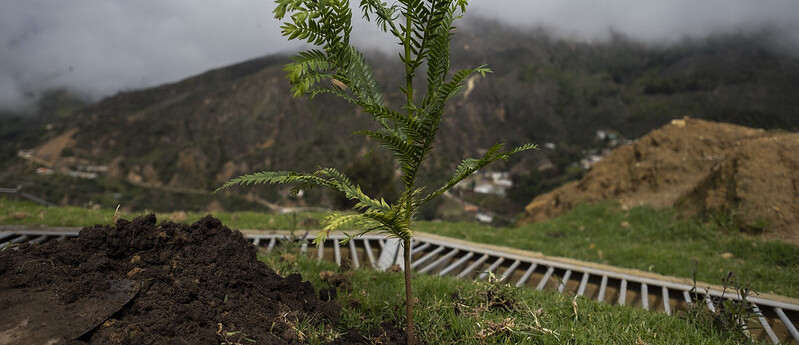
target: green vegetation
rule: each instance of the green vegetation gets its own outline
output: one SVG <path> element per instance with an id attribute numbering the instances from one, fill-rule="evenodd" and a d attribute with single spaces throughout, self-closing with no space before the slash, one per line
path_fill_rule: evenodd
<path id="1" fill-rule="evenodd" d="M 693 262 L 697 262 L 697 279 L 706 282 L 719 282 L 732 270 L 742 282 L 751 282 L 754 291 L 799 297 L 799 247 L 781 242 L 759 240 L 742 234 L 718 224 L 682 219 L 672 210 L 657 210 L 647 207 L 640 207 L 624 210 L 611 201 L 602 203 L 579 205 L 566 214 L 553 220 L 515 228 L 495 228 L 473 223 L 449 223 L 421 222 L 418 227 L 420 231 L 477 242 L 541 252 L 550 256 L 560 256 L 680 277 L 691 277 Z"/>
<path id="2" fill-rule="evenodd" d="M 544 32 L 525 31 L 469 16 L 458 28 L 451 47 L 453 70 L 490 62 L 493 72 L 490 78 L 474 79 L 474 90 L 466 97 L 459 97 L 446 111 L 468 121 L 443 121 L 439 139 L 420 183 L 431 186 L 445 181 L 460 159 L 478 154 L 498 140 L 513 145 L 529 142 L 552 143 L 557 147 L 497 166 L 497 170 L 515 172 L 512 198 L 521 205 L 566 180 L 579 178 L 581 171 L 573 166 L 587 153 L 606 147 L 596 141 L 596 130 L 615 130 L 621 138 L 634 139 L 677 118 L 687 116 L 768 129 L 799 130 L 799 64 L 796 57 L 769 48 L 769 33 L 742 35 L 729 34 L 700 40 L 687 40 L 664 48 L 643 45 L 618 37 L 606 42 L 573 42 L 556 39 Z M 119 203 L 138 209 L 202 210 L 208 203 L 189 208 L 185 194 L 148 196 L 139 201 L 139 191 L 126 193 L 128 186 L 110 187 L 96 179 L 103 188 L 66 188 L 64 183 L 45 184 L 30 178 L 36 166 L 29 166 L 16 156 L 18 150 L 32 148 L 72 128 L 81 128 L 68 155 L 94 164 L 120 168 L 110 179 L 125 180 L 131 172 L 142 177 L 144 182 L 182 188 L 214 189 L 227 178 L 253 171 L 281 169 L 310 172 L 318 166 L 347 170 L 347 163 L 358 159 L 369 144 L 364 136 L 351 136 L 351 129 L 370 126 L 370 118 L 331 95 L 317 95 L 312 102 L 287 96 L 283 66 L 291 60 L 286 56 L 270 56 L 214 70 L 176 83 L 132 92 L 124 92 L 78 111 L 65 120 L 54 114 L 43 117 L 21 114 L 0 117 L 0 188 L 21 185 L 28 191 L 51 202 L 66 200 L 74 206 L 92 200 L 109 209 Z M 366 58 L 384 86 L 402 82 L 404 70 L 391 60 L 396 54 L 366 54 Z M 286 204 L 298 201 L 287 197 L 288 190 L 250 189 L 245 192 L 274 203 Z M 307 205 L 332 207 L 338 200 L 321 190 L 307 191 L 302 200 Z M 387 104 L 402 105 L 404 94 L 392 89 L 384 94 Z M 95 192 L 121 193 L 131 198 L 117 201 L 89 195 Z M 555 167 L 538 174 L 537 167 L 548 160 Z M 241 207 L 223 202 L 226 209 L 241 211 Z M 157 173 L 142 174 L 148 168 Z"/>
<path id="3" fill-rule="evenodd" d="M 467 79 L 476 74 L 484 75 L 491 72 L 485 65 L 450 72 L 450 44 L 454 29 L 453 22 L 466 12 L 467 0 L 441 0 L 437 1 L 401 0 L 390 5 L 379 0 L 361 0 L 360 7 L 364 18 L 392 36 L 405 51 L 399 55 L 404 68 L 404 82 L 396 87 L 405 98 L 401 105 L 392 107 L 386 100 L 371 67 L 362 53 L 349 44 L 353 18 L 348 0 L 319 1 L 315 0 L 276 0 L 275 19 L 286 20 L 281 27 L 282 34 L 290 40 L 304 41 L 318 48 L 299 53 L 285 68 L 294 96 L 332 94 L 354 105 L 371 116 L 374 124 L 354 133 L 366 136 L 390 152 L 398 165 L 403 189 L 395 202 L 365 194 L 362 187 L 334 168 L 319 168 L 311 174 L 283 171 L 263 171 L 231 179 L 217 190 L 239 185 L 268 184 L 293 184 L 292 195 L 318 187 L 325 187 L 338 192 L 356 204 L 352 207 L 362 213 L 333 213 L 326 220 L 323 230 L 318 233 L 314 243 L 321 245 L 331 230 L 342 229 L 358 231 L 341 241 L 345 243 L 353 238 L 374 231 L 403 240 L 406 307 L 406 340 L 408 345 L 414 345 L 413 299 L 410 264 L 414 224 L 423 205 L 442 194 L 480 169 L 498 160 L 507 161 L 512 154 L 537 148 L 532 144 L 525 144 L 504 152 L 502 144 L 493 144 L 480 159 L 464 159 L 446 183 L 429 191 L 418 185 L 419 173 L 433 148 L 448 102 L 460 93 Z M 414 76 L 426 73 L 426 91 L 423 95 L 421 87 L 414 87 Z"/>
<path id="4" fill-rule="evenodd" d="M 0 196 L 0 224 L 5 225 L 40 225 L 58 227 L 80 227 L 89 226 L 95 224 L 110 224 L 113 218 L 114 210 L 102 209 L 88 209 L 70 206 L 66 207 L 47 207 L 31 202 L 24 202 L 16 201 Z"/>
<path id="5" fill-rule="evenodd" d="M 97 224 L 112 224 L 115 209 L 89 209 L 77 207 L 46 207 L 35 203 L 14 201 L 0 196 L 0 225 L 28 225 L 32 224 L 59 227 L 82 227 Z M 225 225 L 235 229 L 269 229 L 286 230 L 297 229 L 318 230 L 320 224 L 328 214 L 320 212 L 303 212 L 288 214 L 273 214 L 261 212 L 211 212 L 212 215 L 222 221 Z M 190 223 L 199 220 L 209 212 L 154 212 L 160 221 L 186 222 Z M 150 213 L 150 211 L 136 212 L 130 213 L 120 210 L 118 216 L 125 219 L 132 219 L 139 215 Z"/>
<path id="6" fill-rule="evenodd" d="M 95 179 L 85 179 L 72 177 L 58 173 L 51 175 L 37 175 L 31 167 L 25 176 L 5 181 L 0 178 L 0 187 L 11 187 L 22 185 L 24 191 L 50 202 L 90 207 L 101 206 L 106 208 L 115 207 L 120 204 L 135 210 L 149 210 L 157 212 L 164 212 L 174 210 L 176 205 L 180 205 L 179 210 L 203 210 L 213 203 L 219 205 L 224 209 L 234 209 L 240 211 L 246 211 L 262 209 L 262 205 L 241 195 L 208 195 L 209 191 L 173 192 L 167 188 L 149 187 L 133 184 L 126 180 L 101 175 Z"/>
<path id="7" fill-rule="evenodd" d="M 547 255 L 565 257 L 648 271 L 666 275 L 690 278 L 695 260 L 697 264 L 697 280 L 717 284 L 731 270 L 740 282 L 750 282 L 753 291 L 773 293 L 799 298 L 799 247 L 781 242 L 761 240 L 729 230 L 717 224 L 681 219 L 671 210 L 654 210 L 645 206 L 622 211 L 617 204 L 608 202 L 590 205 L 580 205 L 565 215 L 550 221 L 516 228 L 486 226 L 474 223 L 430 222 L 418 221 L 416 230 L 460 239 L 541 252 Z M 110 223 L 114 213 L 114 209 L 90 210 L 73 207 L 49 208 L 27 202 L 19 202 L 0 198 L 0 225 L 39 224 L 53 226 L 86 226 L 102 223 Z M 250 212 L 216 212 L 212 214 L 233 229 L 276 229 L 289 230 L 293 228 L 315 230 L 327 215 L 323 213 L 299 213 L 295 216 Z M 173 213 L 156 214 L 161 221 L 172 219 L 184 222 L 195 222 L 207 213 L 189 212 L 184 215 Z M 121 214 L 125 218 L 133 218 L 137 214 Z"/>
<path id="8" fill-rule="evenodd" d="M 748 299 L 751 293 L 748 284 L 744 284 L 739 281 L 733 272 L 729 272 L 722 282 L 723 294 L 719 297 L 712 297 L 711 302 L 715 307 L 713 312 L 700 303 L 695 303 L 682 310 L 682 317 L 702 329 L 714 328 L 740 343 L 747 343 L 750 338 L 746 328 L 741 326 L 754 323 L 760 315 Z M 700 292 L 694 277 L 694 283 L 692 292 L 694 300 L 698 300 Z M 726 295 L 739 296 L 741 300 L 733 300 L 722 298 Z"/>
<path id="9" fill-rule="evenodd" d="M 613 306 L 582 298 L 562 295 L 555 292 L 515 288 L 492 280 L 477 283 L 445 277 L 420 275 L 414 278 L 413 285 L 419 300 L 413 316 L 417 321 L 419 339 L 427 344 L 677 344 L 741 344 L 732 335 L 723 333 L 708 325 L 628 306 Z M 373 333 L 382 323 L 399 324 L 404 320 L 403 307 L 402 275 L 398 273 L 386 273 L 369 270 L 358 270 L 353 272 L 338 272 L 346 278 L 351 275 L 351 284 L 342 284 L 338 289 L 337 300 L 342 307 L 342 320 L 332 328 L 312 328 L 301 322 L 296 328 L 310 344 L 320 344 L 333 339 L 351 329 L 380 341 L 380 334 Z M 336 271 L 340 268 L 331 263 L 321 262 L 301 256 L 287 259 L 273 252 L 262 259 L 280 274 L 299 273 L 318 289 L 331 287 L 319 277 L 322 270 Z"/>

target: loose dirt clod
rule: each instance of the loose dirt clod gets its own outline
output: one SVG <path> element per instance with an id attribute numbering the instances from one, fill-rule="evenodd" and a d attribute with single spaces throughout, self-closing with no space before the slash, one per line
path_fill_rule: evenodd
<path id="1" fill-rule="evenodd" d="M 312 285 L 296 274 L 282 278 L 256 258 L 256 249 L 237 231 L 231 231 L 218 220 L 208 216 L 191 225 L 166 222 L 156 225 L 156 216 L 148 215 L 130 221 L 120 220 L 113 226 L 98 225 L 84 228 L 77 238 L 61 242 L 51 241 L 41 245 L 24 245 L 0 252 L 0 335 L 26 322 L 28 315 L 37 315 L 33 310 L 19 310 L 19 304 L 33 291 L 44 292 L 59 306 L 79 305 L 106 293 L 112 281 L 133 280 L 140 288 L 136 297 L 94 331 L 74 343 L 109 344 L 213 344 L 250 339 L 260 344 L 302 344 L 295 331 L 297 323 L 307 320 L 312 323 L 337 323 L 341 309 L 335 301 L 320 301 Z M 69 325 L 68 320 L 51 319 L 47 322 Z"/>
<path id="2" fill-rule="evenodd" d="M 337 288 L 348 291 L 352 289 L 352 281 L 353 271 L 347 271 L 343 273 L 338 273 L 331 271 L 323 271 L 319 273 L 320 279 L 325 282 Z"/>

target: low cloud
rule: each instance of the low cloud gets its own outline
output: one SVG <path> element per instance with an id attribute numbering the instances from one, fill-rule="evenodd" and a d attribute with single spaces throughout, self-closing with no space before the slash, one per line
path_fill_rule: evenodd
<path id="1" fill-rule="evenodd" d="M 677 42 L 686 38 L 701 38 L 716 34 L 768 30 L 780 33 L 786 44 L 799 45 L 799 1 L 787 0 L 754 1 L 748 0 L 679 0 L 657 1 L 619 0 L 596 1 L 586 0 L 537 0 L 533 1 L 503 0 L 486 0 L 472 2 L 469 15 L 487 16 L 518 27 L 544 28 L 561 37 L 582 40 L 606 40 L 614 34 L 620 34 L 635 40 L 657 44 Z"/>
<path id="2" fill-rule="evenodd" d="M 111 0 L 104 1 L 84 0 L 61 1 L 41 0 L 10 0 L 0 2 L 0 110 L 17 110 L 29 105 L 41 91 L 53 88 L 65 88 L 94 100 L 122 91 L 156 85 L 181 79 L 210 69 L 277 52 L 296 50 L 301 45 L 287 42 L 280 34 L 278 22 L 272 16 L 273 2 L 266 0 L 141 0 L 133 1 Z M 484 16 L 518 27 L 542 27 L 561 37 L 582 40 L 603 40 L 616 33 L 638 40 L 657 43 L 672 43 L 688 37 L 699 38 L 718 33 L 768 29 L 782 34 L 781 39 L 786 46 L 799 47 L 799 0 L 752 1 L 748 0 L 677 0 L 656 2 L 632 0 L 593 1 L 589 0 L 472 0 L 468 16 Z M 355 33 L 362 35 L 354 41 L 372 47 L 391 47 L 392 43 L 359 24 Z"/>
<path id="3" fill-rule="evenodd" d="M 272 4 L 267 1 L 243 0 L 98 1 L 88 0 L 61 1 L 39 0 L 13 0 L 0 2 L 0 105 L 0 109 L 18 109 L 26 105 L 42 90 L 50 88 L 66 88 L 93 99 L 110 95 L 120 91 L 150 86 L 177 80 L 213 68 L 272 53 L 297 48 L 279 35 L 279 24 L 271 17 Z"/>

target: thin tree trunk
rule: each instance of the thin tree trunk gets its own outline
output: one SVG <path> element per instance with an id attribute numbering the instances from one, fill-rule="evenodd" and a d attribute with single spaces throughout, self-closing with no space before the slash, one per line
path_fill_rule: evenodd
<path id="1" fill-rule="evenodd" d="M 410 265 L 411 257 L 410 250 L 411 244 L 410 239 L 405 239 L 403 244 L 404 250 L 404 275 L 405 281 L 406 303 L 406 331 L 407 345 L 415 345 L 413 314 L 413 298 L 411 280 L 411 274 Z"/>

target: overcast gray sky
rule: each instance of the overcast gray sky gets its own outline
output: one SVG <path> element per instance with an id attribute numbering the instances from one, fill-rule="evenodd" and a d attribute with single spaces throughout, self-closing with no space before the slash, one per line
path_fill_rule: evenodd
<path id="1" fill-rule="evenodd" d="M 214 68 L 281 51 L 297 50 L 299 46 L 288 43 L 279 35 L 279 23 L 272 18 L 273 2 L 266 0 L 0 0 L 0 109 L 18 109 L 27 105 L 39 90 L 50 88 L 68 88 L 96 100 L 120 91 L 146 87 L 178 80 Z M 470 15 L 484 15 L 497 18 L 517 27 L 544 27 L 564 37 L 596 41 L 607 37 L 612 30 L 646 42 L 669 43 L 688 37 L 701 37 L 720 32 L 757 30 L 766 26 L 783 33 L 786 46 L 799 47 L 799 0 L 476 0 L 471 0 Z M 361 31 L 361 43 L 374 41 L 379 37 L 370 31 Z"/>

